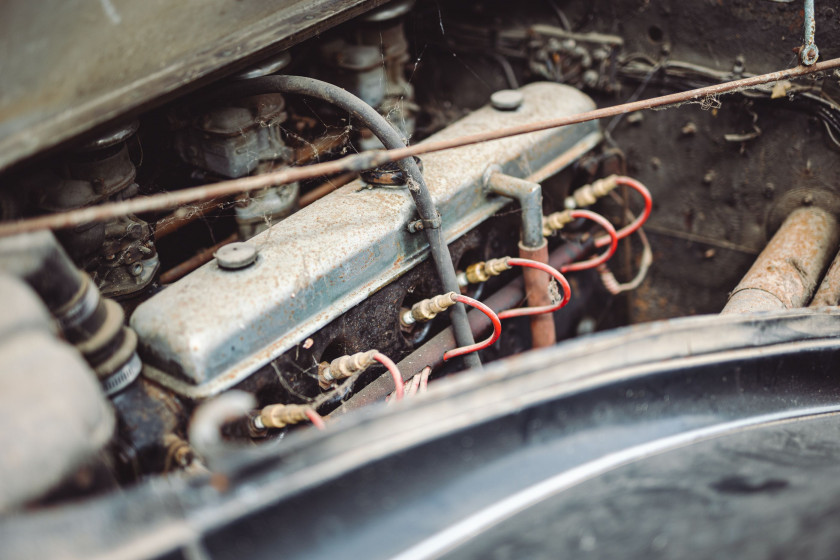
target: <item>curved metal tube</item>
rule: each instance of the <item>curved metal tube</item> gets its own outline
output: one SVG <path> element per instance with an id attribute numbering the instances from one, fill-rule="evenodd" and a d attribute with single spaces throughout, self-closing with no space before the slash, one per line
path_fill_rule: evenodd
<path id="1" fill-rule="evenodd" d="M 382 143 L 386 149 L 406 148 L 405 143 L 399 133 L 372 107 L 354 95 L 339 87 L 323 81 L 301 76 L 266 76 L 227 86 L 214 93 L 210 98 L 257 95 L 267 93 L 297 94 L 317 98 L 347 111 L 366 126 Z M 412 157 L 406 157 L 397 163 L 409 179 L 408 188 L 416 207 L 429 243 L 431 254 L 445 291 L 459 292 L 455 269 L 440 226 L 440 218 L 420 170 Z M 474 341 L 464 305 L 459 302 L 451 312 L 452 325 L 459 345 L 465 346 L 472 345 Z M 469 367 L 477 367 L 481 365 L 476 355 L 472 354 L 463 358 Z"/>

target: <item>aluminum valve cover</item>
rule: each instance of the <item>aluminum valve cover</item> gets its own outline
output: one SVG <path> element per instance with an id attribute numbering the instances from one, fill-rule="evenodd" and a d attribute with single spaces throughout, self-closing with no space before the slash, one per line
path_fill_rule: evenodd
<path id="1" fill-rule="evenodd" d="M 319 200 L 252 239 L 259 251 L 256 262 L 245 270 L 222 270 L 214 260 L 138 306 L 130 322 L 138 334 L 147 376 L 187 397 L 204 398 L 230 388 L 427 257 L 426 235 L 408 232 L 407 226 L 417 215 L 406 187 L 371 187 L 358 180 Z M 446 239 L 450 242 L 467 233 L 511 201 L 487 192 L 483 178 L 492 165 L 511 175 L 541 181 L 565 167 L 594 147 L 602 139 L 597 123 L 589 122 L 426 155 L 423 159 L 425 178 L 442 218 Z M 433 141 L 592 110 L 596 105 L 587 95 L 571 87 L 550 83 L 534 83 L 521 88 L 525 102 L 515 111 L 501 111 L 486 105 L 428 139 Z"/>

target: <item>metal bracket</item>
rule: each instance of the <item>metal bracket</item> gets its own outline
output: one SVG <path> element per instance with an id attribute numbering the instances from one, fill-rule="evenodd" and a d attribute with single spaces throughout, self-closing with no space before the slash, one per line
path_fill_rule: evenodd
<path id="1" fill-rule="evenodd" d="M 419 219 L 411 222 L 407 225 L 407 229 L 411 234 L 426 229 L 437 229 L 441 227 L 442 223 L 441 216 L 437 212 L 435 217 L 431 219 Z"/>
<path id="2" fill-rule="evenodd" d="M 811 66 L 815 64 L 819 57 L 819 51 L 815 42 L 815 13 L 814 0 L 805 0 L 804 5 L 804 44 L 800 52 L 800 59 L 803 65 L 807 66 Z"/>

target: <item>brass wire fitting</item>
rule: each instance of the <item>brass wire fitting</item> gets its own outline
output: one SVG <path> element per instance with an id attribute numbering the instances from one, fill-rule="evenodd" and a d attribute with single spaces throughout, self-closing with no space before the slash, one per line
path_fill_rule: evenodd
<path id="1" fill-rule="evenodd" d="M 615 174 L 608 177 L 599 179 L 590 184 L 585 185 L 579 188 L 570 196 L 565 200 L 565 206 L 569 209 L 587 207 L 596 203 L 598 199 L 607 195 L 618 186 L 617 177 Z"/>
<path id="2" fill-rule="evenodd" d="M 453 306 L 456 302 L 454 292 L 450 292 L 440 295 L 418 302 L 412 306 L 411 310 L 404 312 L 399 319 L 404 326 L 410 326 L 418 322 L 423 322 L 431 320 L 440 313 Z"/>
<path id="3" fill-rule="evenodd" d="M 483 262 L 474 263 L 466 268 L 465 275 L 466 280 L 470 283 L 479 283 L 487 281 L 492 277 L 499 275 L 512 267 L 508 264 L 509 257 L 502 257 L 504 258 L 493 259 Z"/>
<path id="4" fill-rule="evenodd" d="M 571 215 L 572 210 L 565 210 L 560 212 L 556 212 L 543 217 L 543 234 L 546 238 L 551 235 L 556 231 L 563 229 L 566 225 L 574 220 L 574 219 Z"/>
<path id="5" fill-rule="evenodd" d="M 376 349 L 351 355 L 347 355 L 337 358 L 330 363 L 322 362 L 319 367 L 319 383 L 322 388 L 326 389 L 335 382 L 350 377 L 355 374 L 363 371 L 375 362 L 374 356 L 379 352 Z"/>
<path id="6" fill-rule="evenodd" d="M 254 426 L 258 429 L 278 429 L 290 425 L 308 421 L 307 412 L 311 407 L 299 404 L 276 404 L 265 406 L 253 420 Z"/>

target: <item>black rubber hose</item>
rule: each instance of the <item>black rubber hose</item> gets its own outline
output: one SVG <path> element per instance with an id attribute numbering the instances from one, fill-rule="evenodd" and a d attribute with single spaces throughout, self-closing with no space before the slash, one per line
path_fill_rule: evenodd
<path id="1" fill-rule="evenodd" d="M 371 131 L 387 149 L 405 148 L 405 144 L 400 134 L 370 105 L 342 88 L 326 82 L 306 77 L 294 76 L 268 76 L 252 79 L 229 85 L 211 94 L 211 99 L 241 97 L 273 93 L 294 94 L 317 98 L 347 111 Z M 408 188 L 424 226 L 432 257 L 445 291 L 460 293 L 455 270 L 441 227 L 440 218 L 421 172 L 413 158 L 405 158 L 397 163 L 409 179 Z M 464 305 L 459 303 L 449 311 L 456 340 L 460 346 L 472 345 L 474 341 Z M 475 353 L 463 357 L 468 367 L 480 367 L 481 363 Z"/>
<path id="2" fill-rule="evenodd" d="M 0 270 L 13 274 L 29 283 L 51 311 L 59 310 L 65 306 L 80 292 L 84 284 L 84 278 L 50 231 L 0 238 Z"/>

